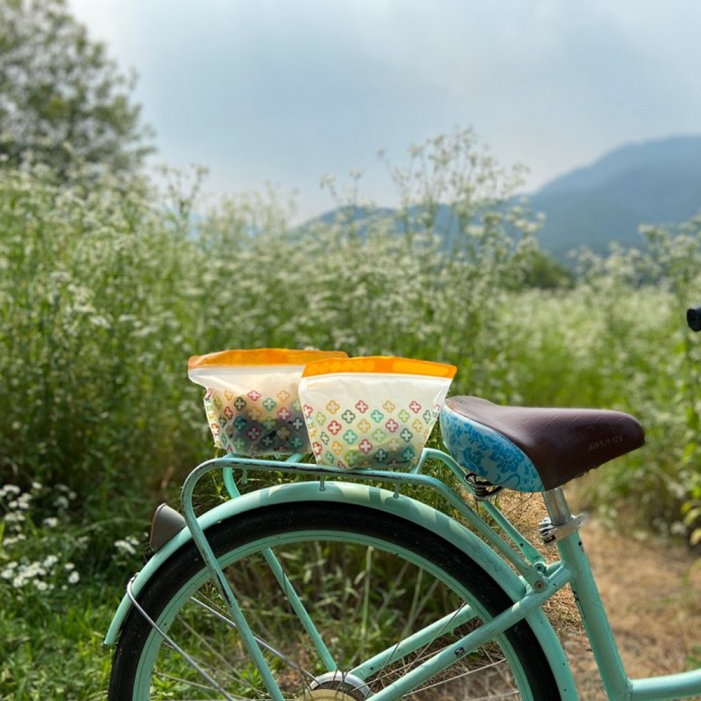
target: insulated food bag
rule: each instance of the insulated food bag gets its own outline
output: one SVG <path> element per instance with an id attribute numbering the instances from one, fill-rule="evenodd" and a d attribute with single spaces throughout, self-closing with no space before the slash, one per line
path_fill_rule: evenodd
<path id="1" fill-rule="evenodd" d="M 417 464 L 424 446 L 436 421 L 457 368 L 446 364 L 395 357 L 376 356 L 339 359 L 327 359 L 311 362 L 304 369 L 299 387 L 299 394 L 313 452 L 318 463 L 348 468 L 393 466 L 410 467 Z"/>
<path id="2" fill-rule="evenodd" d="M 310 444 L 298 394 L 298 386 L 305 364 L 323 359 L 348 357 L 345 353 L 333 351 L 270 349 L 250 350 L 229 350 L 190 358 L 188 365 L 188 377 L 194 382 L 206 388 L 204 406 L 215 445 L 231 453 L 244 456 L 285 455 L 310 452 Z"/>

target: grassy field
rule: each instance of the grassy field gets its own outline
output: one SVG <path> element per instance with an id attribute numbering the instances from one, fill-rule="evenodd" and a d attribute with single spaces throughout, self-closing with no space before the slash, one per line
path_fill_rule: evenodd
<path id="1" fill-rule="evenodd" d="M 427 143 L 410 168 L 395 175 L 405 212 L 425 212 L 427 216 L 407 216 L 404 236 L 392 222 L 370 218 L 360 230 L 351 217 L 301 232 L 289 225 L 289 210 L 276 195 L 222 200 L 203 218 L 193 218 L 196 185 L 157 191 L 150 182 L 114 180 L 67 187 L 42 170 L 0 170 L 0 382 L 5 400 L 0 418 L 0 597 L 0 698 L 102 698 L 110 661 L 100 643 L 127 576 L 140 566 L 150 512 L 157 501 L 174 495 L 184 474 L 212 452 L 198 388 L 186 380 L 186 362 L 189 355 L 230 348 L 275 347 L 342 349 L 351 354 L 394 354 L 455 363 L 460 368 L 452 391 L 523 404 L 597 406 L 631 411 L 645 423 L 649 442 L 642 451 L 603 470 L 590 496 L 612 515 L 632 502 L 640 525 L 696 543 L 701 539 L 701 471 L 699 467 L 699 379 L 701 344 L 683 325 L 686 306 L 700 304 L 701 218 L 676 231 L 650 230 L 641 241 L 645 251 L 614 251 L 604 259 L 583 253 L 578 259 L 575 280 L 544 278 L 535 236 L 538 220 L 524 208 L 503 205 L 513 183 L 488 159 L 478 156 L 469 133 Z M 454 201 L 461 232 L 448 254 L 432 227 L 431 211 L 441 201 Z M 354 205 L 329 184 L 339 204 Z"/>

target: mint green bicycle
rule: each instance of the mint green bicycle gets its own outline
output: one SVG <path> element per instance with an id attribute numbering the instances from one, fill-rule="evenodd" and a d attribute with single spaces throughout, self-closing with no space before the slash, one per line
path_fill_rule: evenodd
<path id="1" fill-rule="evenodd" d="M 182 489 L 182 516 L 163 504 L 155 514 L 150 538 L 156 553 L 131 581 L 107 635 L 106 644 L 116 644 L 109 694 L 110 700 L 181 699 L 261 699 L 281 701 L 393 701 L 406 696 L 424 700 L 522 699 L 529 701 L 575 701 L 579 697 L 560 642 L 542 608 L 561 589 L 571 586 L 609 698 L 613 701 L 660 701 L 701 695 L 701 670 L 635 681 L 626 675 L 579 536 L 580 518 L 571 514 L 561 487 L 570 480 L 644 444 L 643 429 L 632 416 L 614 411 L 535 409 L 499 406 L 473 397 L 451 397 L 440 412 L 441 432 L 447 451 L 424 449 L 418 464 L 403 473 L 378 467 L 348 470 L 308 463 L 299 454 L 283 461 L 228 456 L 202 463 L 187 478 Z M 547 558 L 510 523 L 493 498 L 502 489 L 542 493 L 549 516 L 540 524 L 540 536 L 553 554 Z M 205 475 L 221 473 L 229 498 L 198 516 L 192 504 L 196 486 Z"/>

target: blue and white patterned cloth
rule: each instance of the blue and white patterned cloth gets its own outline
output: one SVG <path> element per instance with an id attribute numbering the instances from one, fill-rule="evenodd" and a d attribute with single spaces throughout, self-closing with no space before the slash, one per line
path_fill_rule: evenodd
<path id="1" fill-rule="evenodd" d="M 545 490 L 535 465 L 522 450 L 507 438 L 487 426 L 470 419 L 456 412 L 444 404 L 440 416 L 440 426 L 444 444 L 455 460 L 468 470 L 496 485 L 522 492 L 538 492 Z"/>

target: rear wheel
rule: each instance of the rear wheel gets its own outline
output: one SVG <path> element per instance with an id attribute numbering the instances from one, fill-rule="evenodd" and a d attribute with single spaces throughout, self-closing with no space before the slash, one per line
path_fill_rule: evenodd
<path id="1" fill-rule="evenodd" d="M 260 508 L 215 525 L 206 533 L 286 700 L 333 701 L 362 701 L 512 604 L 493 579 L 466 554 L 430 531 L 391 514 L 355 505 L 313 502 Z M 178 646 L 176 651 L 135 608 L 128 616 L 115 652 L 109 698 L 113 701 L 157 699 L 271 699 L 193 543 L 175 553 L 140 593 L 139 603 Z M 469 654 L 407 695 L 423 700 L 520 699 L 527 701 L 556 701 L 560 696 L 548 662 L 528 623 L 522 621 L 494 640 Z M 309 614 L 330 653 L 325 660 L 312 643 L 264 558 L 272 549 Z M 433 623 L 435 627 L 430 639 L 403 651 L 394 644 Z M 393 654 L 363 669 L 359 664 L 388 649 Z M 181 650 L 197 662 L 199 672 L 182 655 Z"/>

